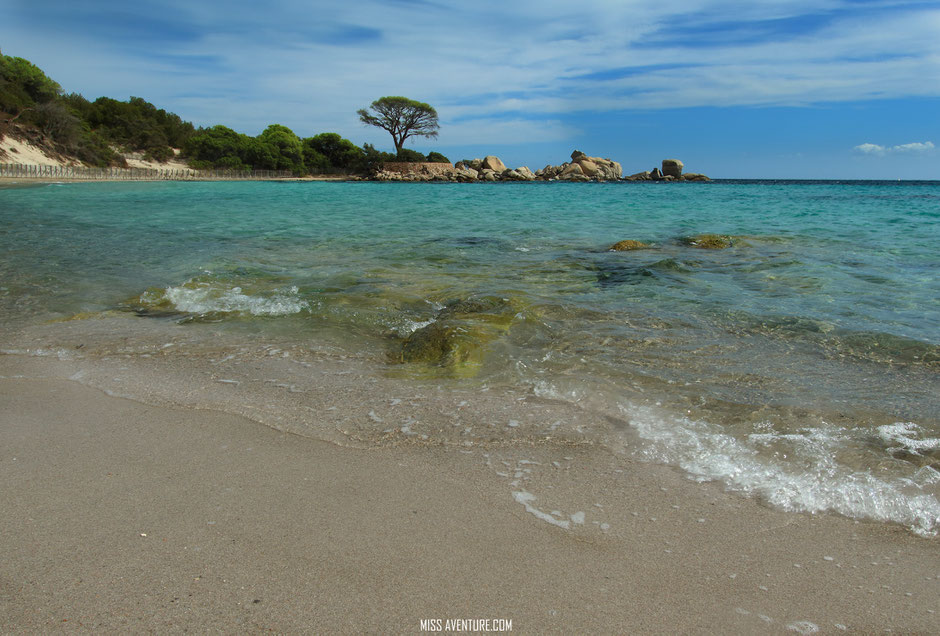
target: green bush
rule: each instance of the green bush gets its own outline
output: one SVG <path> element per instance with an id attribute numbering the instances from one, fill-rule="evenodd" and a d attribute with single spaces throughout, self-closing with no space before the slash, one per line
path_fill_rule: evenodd
<path id="1" fill-rule="evenodd" d="M 336 133 L 322 133 L 303 140 L 304 152 L 304 162 L 309 173 L 315 174 L 332 173 L 350 173 L 361 169 L 366 154 L 364 150 Z"/>
<path id="2" fill-rule="evenodd" d="M 372 144 L 366 143 L 363 146 L 363 156 L 361 165 L 358 169 L 364 173 L 372 172 L 380 167 L 384 163 L 396 161 L 397 159 L 396 155 L 386 152 L 377 150 Z"/>
<path id="3" fill-rule="evenodd" d="M 176 156 L 174 152 L 171 148 L 164 146 L 162 147 L 153 148 L 144 153 L 144 157 L 146 160 L 159 162 L 160 163 L 165 163 Z"/>
<path id="4" fill-rule="evenodd" d="M 397 155 L 396 160 L 400 162 L 407 162 L 411 163 L 418 162 L 424 162 L 428 160 L 424 155 L 419 152 L 406 148 L 402 148 Z"/>
<path id="5" fill-rule="evenodd" d="M 433 151 L 427 154 L 427 162 L 444 163 L 450 163 L 450 161 L 447 157 L 440 153 Z"/>

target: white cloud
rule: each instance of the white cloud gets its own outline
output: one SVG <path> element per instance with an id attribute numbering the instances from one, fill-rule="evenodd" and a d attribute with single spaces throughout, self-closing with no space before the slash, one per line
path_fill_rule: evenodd
<path id="1" fill-rule="evenodd" d="M 905 144 L 892 147 L 891 150 L 895 152 L 926 152 L 934 149 L 934 143 L 927 141 L 922 143 L 918 142 Z"/>
<path id="2" fill-rule="evenodd" d="M 936 146 L 930 141 L 924 142 L 917 142 L 891 146 L 885 146 L 869 143 L 865 143 L 855 146 L 854 150 L 863 154 L 870 155 L 881 156 L 892 153 L 924 153 L 932 151 Z"/>
<path id="3" fill-rule="evenodd" d="M 875 155 L 881 155 L 885 154 L 886 150 L 884 146 L 879 145 L 870 143 L 865 143 L 854 147 L 854 151 L 855 150 L 864 154 Z"/>

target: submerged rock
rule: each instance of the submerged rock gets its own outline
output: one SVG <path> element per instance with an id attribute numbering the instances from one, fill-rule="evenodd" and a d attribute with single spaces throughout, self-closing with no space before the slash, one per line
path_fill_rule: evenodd
<path id="1" fill-rule="evenodd" d="M 609 251 L 629 251 L 643 249 L 651 247 L 649 244 L 634 240 L 628 240 L 622 240 L 610 246 Z"/>
<path id="2" fill-rule="evenodd" d="M 133 297 L 119 303 L 118 307 L 122 310 L 129 311 L 141 317 L 163 318 L 172 317 L 181 317 L 187 314 L 177 309 L 167 296 L 165 289 L 153 287 L 148 289 L 138 296 Z"/>
<path id="3" fill-rule="evenodd" d="M 471 376 L 476 374 L 483 362 L 487 344 L 507 333 L 517 311 L 508 299 L 493 297 L 480 297 L 452 301 L 441 310 L 433 322 L 416 330 L 402 341 L 400 350 L 395 357 L 398 363 L 419 363 L 444 368 L 457 376 Z"/>
<path id="4" fill-rule="evenodd" d="M 687 266 L 671 258 L 667 258 L 644 265 L 625 264 L 621 262 L 598 262 L 595 267 L 595 275 L 598 283 L 602 288 L 606 288 L 624 285 L 638 285 L 660 280 L 682 280 L 682 275 L 692 272 Z"/>
<path id="5" fill-rule="evenodd" d="M 735 242 L 734 238 L 731 236 L 715 234 L 701 234 L 694 236 L 681 238 L 679 241 L 688 246 L 703 249 L 725 249 L 733 246 Z"/>
<path id="6" fill-rule="evenodd" d="M 451 366 L 470 362 L 479 363 L 482 358 L 479 348 L 488 341 L 484 334 L 475 333 L 471 325 L 464 324 L 460 321 L 436 321 L 413 332 L 403 341 L 399 362 L 421 362 L 444 366 Z"/>
<path id="7" fill-rule="evenodd" d="M 503 297 L 477 297 L 453 301 L 449 302 L 438 314 L 438 320 L 445 320 L 449 318 L 469 317 L 479 319 L 492 320 L 509 323 L 516 311 L 511 302 Z"/>

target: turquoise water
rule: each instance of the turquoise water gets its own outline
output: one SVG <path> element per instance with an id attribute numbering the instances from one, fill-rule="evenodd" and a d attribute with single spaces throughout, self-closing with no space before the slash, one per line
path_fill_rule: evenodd
<path id="1" fill-rule="evenodd" d="M 281 343 L 323 342 L 371 359 L 376 373 L 405 382 L 520 387 L 546 399 L 567 401 L 614 419 L 643 440 L 642 456 L 683 467 L 694 479 L 717 480 L 791 510 L 825 510 L 904 523 L 927 535 L 938 528 L 940 470 L 940 183 L 800 183 L 612 184 L 180 183 L 63 184 L 0 190 L 0 307 L 8 349 L 31 324 L 110 311 L 185 326 L 194 335 L 223 332 Z M 727 235 L 732 247 L 702 250 L 682 240 L 704 233 Z M 624 238 L 644 241 L 649 249 L 613 253 L 608 246 Z"/>

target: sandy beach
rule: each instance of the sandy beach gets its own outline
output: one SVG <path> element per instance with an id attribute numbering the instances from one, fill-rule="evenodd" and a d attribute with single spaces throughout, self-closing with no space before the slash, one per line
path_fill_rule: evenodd
<path id="1" fill-rule="evenodd" d="M 672 468 L 624 460 L 599 449 L 543 446 L 524 449 L 533 465 L 567 457 L 555 470 L 537 472 L 525 486 L 529 498 L 515 494 L 474 453 L 416 444 L 368 449 L 348 448 L 279 431 L 247 419 L 216 411 L 159 407 L 115 397 L 61 377 L 53 361 L 5 354 L 0 359 L 0 478 L 5 487 L 0 492 L 0 632 L 15 633 L 74 631 L 280 633 L 422 632 L 422 628 L 446 627 L 446 619 L 490 619 L 489 628 L 510 626 L 515 633 L 802 633 L 936 632 L 938 587 L 936 543 L 896 526 L 858 522 L 833 515 L 797 515 L 776 511 L 708 484 L 693 484 Z M 544 520 L 553 506 L 571 513 L 567 529 Z"/>

